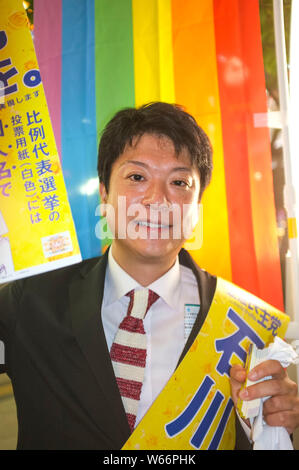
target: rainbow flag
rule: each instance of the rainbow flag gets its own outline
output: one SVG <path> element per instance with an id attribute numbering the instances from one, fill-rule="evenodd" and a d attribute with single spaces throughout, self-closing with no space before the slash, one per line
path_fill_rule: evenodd
<path id="1" fill-rule="evenodd" d="M 121 108 L 159 100 L 181 104 L 194 116 L 210 137 L 214 150 L 214 172 L 213 179 L 203 198 L 203 247 L 190 253 L 202 267 L 213 273 L 233 282 L 280 309 L 284 308 L 275 213 L 269 131 L 265 122 L 267 107 L 260 28 L 258 0 L 78 0 L 53 0 L 49 2 L 34 0 L 34 35 L 36 50 L 58 148 L 60 152 L 64 174 L 83 258 L 98 255 L 103 248 L 94 231 L 99 219 L 96 210 L 99 200 L 96 178 L 97 147 L 101 130 L 114 113 Z"/>

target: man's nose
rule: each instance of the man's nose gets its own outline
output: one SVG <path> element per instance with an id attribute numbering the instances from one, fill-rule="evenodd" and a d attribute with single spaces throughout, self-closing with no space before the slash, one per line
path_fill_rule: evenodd
<path id="1" fill-rule="evenodd" d="M 162 181 L 158 181 L 160 182 L 155 182 L 148 186 L 148 187 L 142 201 L 144 205 L 151 205 L 155 204 L 168 206 L 170 202 L 168 199 L 166 186 L 164 182 Z"/>

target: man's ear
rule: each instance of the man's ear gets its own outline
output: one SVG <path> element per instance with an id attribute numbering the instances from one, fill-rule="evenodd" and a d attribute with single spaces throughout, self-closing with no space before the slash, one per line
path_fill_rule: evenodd
<path id="1" fill-rule="evenodd" d="M 102 204 L 107 202 L 107 192 L 105 186 L 105 185 L 102 181 L 99 186 L 99 190 Z"/>
<path id="2" fill-rule="evenodd" d="M 106 213 L 107 213 L 106 209 L 107 197 L 107 192 L 105 186 L 103 182 L 101 182 L 99 186 L 100 198 L 101 198 L 100 209 L 101 216 L 106 217 Z"/>

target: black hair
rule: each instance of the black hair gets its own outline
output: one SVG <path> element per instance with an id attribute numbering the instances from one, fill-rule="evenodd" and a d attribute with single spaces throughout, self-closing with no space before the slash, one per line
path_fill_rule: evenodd
<path id="1" fill-rule="evenodd" d="M 138 138 L 145 134 L 150 134 L 167 137 L 172 141 L 177 155 L 184 149 L 188 151 L 191 160 L 191 164 L 199 170 L 200 178 L 200 198 L 210 181 L 213 167 L 212 160 L 212 148 L 208 137 L 204 131 L 200 128 L 193 117 L 183 110 L 182 106 L 161 102 L 154 102 L 142 106 L 138 108 L 126 108 L 119 111 L 114 116 L 108 123 L 103 131 L 102 136 L 100 140 L 98 154 L 98 173 L 100 182 L 103 182 L 107 192 L 109 192 L 109 185 L 112 166 L 113 164 L 123 152 L 127 145 L 133 146 L 133 139 Z"/>

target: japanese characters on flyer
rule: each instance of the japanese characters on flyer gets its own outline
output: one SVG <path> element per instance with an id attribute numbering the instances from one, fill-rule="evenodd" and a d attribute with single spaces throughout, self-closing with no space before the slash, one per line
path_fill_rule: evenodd
<path id="1" fill-rule="evenodd" d="M 81 257 L 65 186 L 60 161 L 56 146 L 31 35 L 21 0 L 8 1 L 0 0 L 1 17 L 0 22 L 0 283 L 50 270 L 80 261 Z"/>

